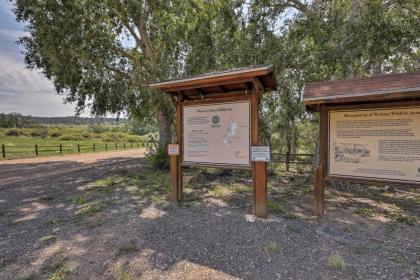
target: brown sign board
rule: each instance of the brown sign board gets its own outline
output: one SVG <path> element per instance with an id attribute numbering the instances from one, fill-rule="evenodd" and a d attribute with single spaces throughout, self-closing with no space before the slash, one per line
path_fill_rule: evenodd
<path id="1" fill-rule="evenodd" d="M 392 184 L 407 186 L 420 186 L 420 73 L 392 74 L 346 80 L 326 81 L 311 83 L 305 86 L 304 95 L 304 103 L 309 111 L 320 112 L 319 137 L 319 162 L 315 170 L 315 184 L 314 193 L 316 214 L 321 216 L 325 208 L 324 198 L 325 180 L 349 180 L 363 183 Z"/>

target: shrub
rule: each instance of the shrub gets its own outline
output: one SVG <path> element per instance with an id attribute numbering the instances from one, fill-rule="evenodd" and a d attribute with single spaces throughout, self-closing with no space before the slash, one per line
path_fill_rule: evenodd
<path id="1" fill-rule="evenodd" d="M 61 133 L 57 132 L 54 132 L 50 134 L 51 137 L 56 138 L 61 136 Z"/>
<path id="2" fill-rule="evenodd" d="M 35 130 L 30 133 L 31 136 L 34 137 L 39 137 L 44 138 L 48 136 L 48 130 L 46 129 L 38 129 L 40 130 Z"/>
<path id="3" fill-rule="evenodd" d="M 146 154 L 147 158 L 147 162 L 153 167 L 157 169 L 166 170 L 170 169 L 169 168 L 169 157 L 168 157 L 166 149 L 158 146 L 158 144 L 154 147 L 148 148 Z"/>
<path id="4" fill-rule="evenodd" d="M 59 140 L 64 141 L 77 141 L 84 140 L 84 139 L 81 135 L 75 134 L 65 134 L 59 138 L 61 139 Z"/>
<path id="5" fill-rule="evenodd" d="M 109 131 L 109 128 L 105 126 L 96 125 L 93 125 L 89 126 L 89 131 L 96 134 L 105 133 L 103 132 Z"/>
<path id="6" fill-rule="evenodd" d="M 5 134 L 7 136 L 11 136 L 16 137 L 20 135 L 19 131 L 14 129 L 10 129 L 12 130 L 8 130 Z"/>

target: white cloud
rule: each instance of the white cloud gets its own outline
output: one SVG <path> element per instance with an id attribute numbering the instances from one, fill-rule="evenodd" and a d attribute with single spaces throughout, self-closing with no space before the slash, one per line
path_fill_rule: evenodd
<path id="1" fill-rule="evenodd" d="M 0 112 L 19 112 L 23 114 L 28 114 L 36 116 L 61 116 L 74 115 L 74 105 L 70 104 L 63 104 L 63 98 L 57 95 L 51 82 L 47 79 L 37 70 L 32 71 L 26 68 L 24 63 L 0 54 Z"/>

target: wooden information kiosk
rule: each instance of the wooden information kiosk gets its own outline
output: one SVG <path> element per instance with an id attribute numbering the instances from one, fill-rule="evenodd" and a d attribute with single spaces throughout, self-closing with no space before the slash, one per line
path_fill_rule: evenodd
<path id="1" fill-rule="evenodd" d="M 304 103 L 308 110 L 320 112 L 319 164 L 315 171 L 315 212 L 320 217 L 324 212 L 324 186 L 326 180 L 345 180 L 365 183 L 402 185 L 407 186 L 420 186 L 420 72 L 411 74 L 391 74 L 359 79 L 318 82 L 306 85 L 304 92 Z"/>
<path id="2" fill-rule="evenodd" d="M 233 169 L 251 169 L 252 173 L 254 189 L 253 196 L 253 213 L 258 217 L 266 218 L 267 214 L 266 208 L 267 196 L 267 164 L 269 152 L 265 147 L 259 147 L 258 130 L 258 108 L 261 96 L 264 92 L 276 90 L 277 86 L 274 70 L 270 64 L 215 73 L 211 73 L 191 78 L 154 83 L 148 86 L 153 89 L 158 89 L 169 95 L 176 109 L 176 123 L 177 143 L 168 145 L 168 154 L 170 158 L 172 201 L 180 201 L 183 197 L 183 166 L 192 166 L 213 167 Z"/>

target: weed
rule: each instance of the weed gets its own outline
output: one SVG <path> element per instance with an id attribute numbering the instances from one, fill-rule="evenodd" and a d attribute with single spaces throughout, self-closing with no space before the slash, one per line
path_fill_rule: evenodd
<path id="1" fill-rule="evenodd" d="M 286 228 L 292 232 L 299 233 L 301 233 L 301 229 L 297 226 L 293 224 L 287 224 Z"/>
<path id="2" fill-rule="evenodd" d="M 46 221 L 47 226 L 48 225 L 57 225 L 64 222 L 64 220 L 54 217 L 51 218 Z"/>
<path id="3" fill-rule="evenodd" d="M 274 242 L 270 242 L 265 248 L 266 251 L 271 254 L 277 251 L 278 249 L 278 245 Z"/>
<path id="4" fill-rule="evenodd" d="M 105 203 L 103 202 L 99 202 L 95 204 L 90 204 L 83 207 L 76 212 L 75 217 L 78 220 L 80 220 L 87 217 L 92 216 L 97 213 L 102 211 L 105 207 Z"/>
<path id="5" fill-rule="evenodd" d="M 57 239 L 58 238 L 54 235 L 48 235 L 46 236 L 45 236 L 39 239 L 40 242 L 45 244 L 46 243 L 52 243 L 56 241 Z"/>
<path id="6" fill-rule="evenodd" d="M 356 209 L 355 213 L 362 216 L 373 217 L 376 215 L 376 211 L 375 213 L 374 209 L 363 207 L 361 207 Z"/>
<path id="7" fill-rule="evenodd" d="M 215 197 L 221 199 L 225 196 L 225 192 L 223 187 L 219 185 L 216 185 L 211 191 L 210 189 L 210 194 Z"/>
<path id="8" fill-rule="evenodd" d="M 128 243 L 130 244 L 123 245 L 118 247 L 117 249 L 116 256 L 120 256 L 128 254 L 135 252 L 137 252 L 139 250 L 135 243 Z"/>
<path id="9" fill-rule="evenodd" d="M 287 219 L 296 219 L 297 217 L 297 215 L 290 211 L 289 211 L 273 201 L 271 201 L 271 200 L 267 202 L 267 207 L 269 210 L 269 211 L 280 214 L 283 217 Z"/>
<path id="10" fill-rule="evenodd" d="M 58 262 L 50 266 L 48 266 L 43 269 L 48 275 L 48 280 L 67 280 L 70 273 L 70 270 L 66 264 L 64 259 L 60 259 Z"/>
<path id="11" fill-rule="evenodd" d="M 119 265 L 118 272 L 118 276 L 120 280 L 131 280 L 133 279 L 131 275 L 126 271 L 122 265 L 120 267 Z"/>
<path id="12" fill-rule="evenodd" d="M 400 223 L 404 223 L 408 225 L 414 225 L 416 222 L 416 217 L 412 216 L 407 216 L 399 214 L 395 216 L 395 221 Z"/>
<path id="13" fill-rule="evenodd" d="M 366 251 L 366 247 L 363 245 L 357 245 L 354 249 L 354 251 L 355 253 L 360 255 L 361 254 L 365 253 Z"/>
<path id="14" fill-rule="evenodd" d="M 328 257 L 328 268 L 332 270 L 343 270 L 345 267 L 345 263 L 342 257 L 338 254 L 333 254 Z"/>
<path id="15" fill-rule="evenodd" d="M 79 195 L 74 198 L 74 203 L 77 205 L 82 205 L 87 203 L 87 202 L 86 198 L 82 195 Z"/>

